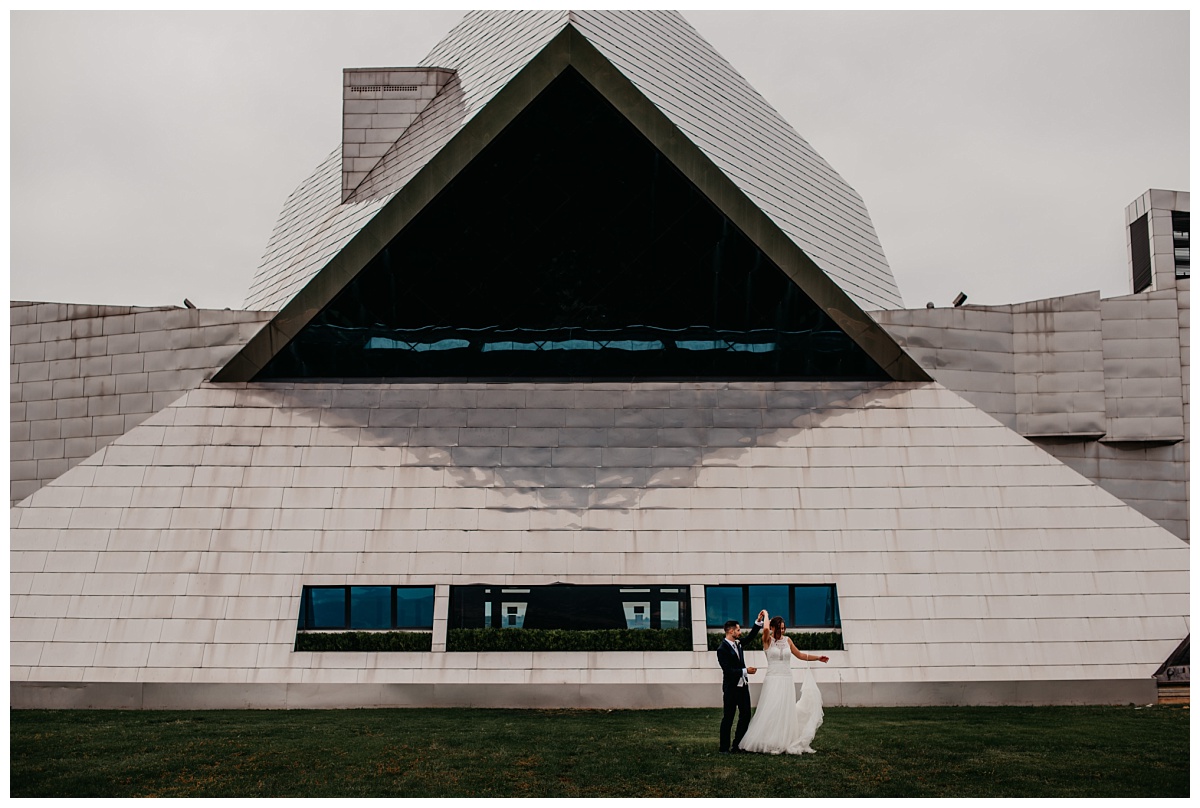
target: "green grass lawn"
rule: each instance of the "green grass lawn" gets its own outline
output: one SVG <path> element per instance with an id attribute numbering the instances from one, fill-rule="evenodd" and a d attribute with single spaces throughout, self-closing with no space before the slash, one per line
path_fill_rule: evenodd
<path id="1" fill-rule="evenodd" d="M 627 711 L 428 709 L 316 711 L 11 711 L 11 797 L 241 796 L 482 797 L 700 797 L 724 795 L 806 797 L 1188 797 L 1189 733 L 1187 709 L 1171 707 L 1007 707 L 1003 708 L 830 708 L 814 742 L 816 756 L 717 755 L 718 709 Z"/>

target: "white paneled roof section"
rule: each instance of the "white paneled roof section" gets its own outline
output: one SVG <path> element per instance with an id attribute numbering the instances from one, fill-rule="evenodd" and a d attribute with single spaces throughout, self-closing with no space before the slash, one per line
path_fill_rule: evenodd
<path id="1" fill-rule="evenodd" d="M 592 43 L 858 304 L 867 310 L 902 308 L 903 302 L 862 199 L 802 137 L 675 11 L 616 11 L 471 11 L 424 59 L 421 65 L 451 68 L 458 72 L 357 189 L 349 203 L 340 204 L 340 159 L 336 151 L 289 198 L 247 296 L 247 309 L 279 309 L 536 54 L 570 22 Z"/>
<path id="2" fill-rule="evenodd" d="M 590 11 L 570 13 L 577 28 L 693 141 L 766 214 L 853 299 L 865 309 L 892 308 L 901 303 L 901 297 L 861 197 L 678 12 L 662 11 L 633 12 Z"/>

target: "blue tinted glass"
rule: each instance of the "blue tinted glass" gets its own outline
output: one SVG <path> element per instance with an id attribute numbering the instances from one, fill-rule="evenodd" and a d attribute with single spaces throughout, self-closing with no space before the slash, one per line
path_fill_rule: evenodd
<path id="1" fill-rule="evenodd" d="M 420 352 L 427 351 L 449 350 L 470 347 L 470 341 L 458 339 L 445 339 L 432 343 L 411 342 L 401 341 L 380 337 L 372 337 L 364 347 L 369 350 L 390 349 L 408 350 Z"/>
<path id="2" fill-rule="evenodd" d="M 311 628 L 345 628 L 345 602 L 346 595 L 345 588 L 308 588 L 307 593 L 311 607 Z"/>
<path id="3" fill-rule="evenodd" d="M 351 599 L 351 614 L 350 627 L 357 629 L 391 629 L 391 587 L 357 587 L 350 587 Z"/>
<path id="4" fill-rule="evenodd" d="M 671 601 L 663 600 L 660 605 L 660 627 L 663 629 L 672 629 L 681 627 L 681 623 L 680 616 L 682 603 L 677 601 Z"/>
<path id="5" fill-rule="evenodd" d="M 796 586 L 795 591 L 795 622 L 797 626 L 820 627 L 836 627 L 841 625 L 833 586 Z"/>
<path id="6" fill-rule="evenodd" d="M 539 344 L 530 342 L 499 341 L 495 342 L 485 343 L 482 348 L 482 352 L 515 350 L 534 351 L 539 350 Z"/>
<path id="7" fill-rule="evenodd" d="M 736 620 L 743 623 L 746 619 L 743 613 L 743 586 L 709 586 L 705 588 L 706 610 L 706 624 L 710 627 L 720 627 L 729 620 Z"/>
<path id="8" fill-rule="evenodd" d="M 430 587 L 426 588 L 400 588 L 396 590 L 397 606 L 397 628 L 432 628 L 434 589 Z"/>
<path id="9" fill-rule="evenodd" d="M 761 609 L 767 609 L 771 618 L 781 615 L 790 627 L 791 623 L 788 612 L 788 585 L 751 585 L 749 589 L 749 614 L 746 619 L 753 621 Z"/>

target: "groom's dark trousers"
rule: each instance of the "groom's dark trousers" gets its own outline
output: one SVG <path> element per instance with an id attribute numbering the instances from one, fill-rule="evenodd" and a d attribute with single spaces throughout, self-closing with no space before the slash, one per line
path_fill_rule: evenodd
<path id="1" fill-rule="evenodd" d="M 721 752 L 736 750 L 746 732 L 751 716 L 751 702 L 748 684 L 739 687 L 745 665 L 744 654 L 740 642 L 736 650 L 723 638 L 717 650 L 717 657 L 722 670 L 723 715 L 720 727 L 719 748 Z M 735 712 L 738 714 L 737 726 L 731 748 L 730 735 Z M 760 627 L 755 624 L 745 638 L 749 642 L 758 632 Z"/>

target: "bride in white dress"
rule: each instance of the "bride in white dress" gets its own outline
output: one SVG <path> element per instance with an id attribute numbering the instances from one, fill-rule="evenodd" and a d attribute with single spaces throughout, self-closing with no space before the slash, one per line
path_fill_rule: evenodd
<path id="1" fill-rule="evenodd" d="M 801 653 L 784 633 L 786 627 L 781 616 L 770 620 L 770 630 L 763 634 L 763 644 L 768 663 L 768 667 L 758 704 L 745 735 L 738 745 L 742 751 L 772 754 L 795 754 L 814 753 L 811 743 L 823 720 L 822 699 L 808 666 L 804 666 L 800 700 L 796 700 L 791 665 L 792 656 L 804 661 L 828 662 L 828 656 L 813 656 Z"/>

